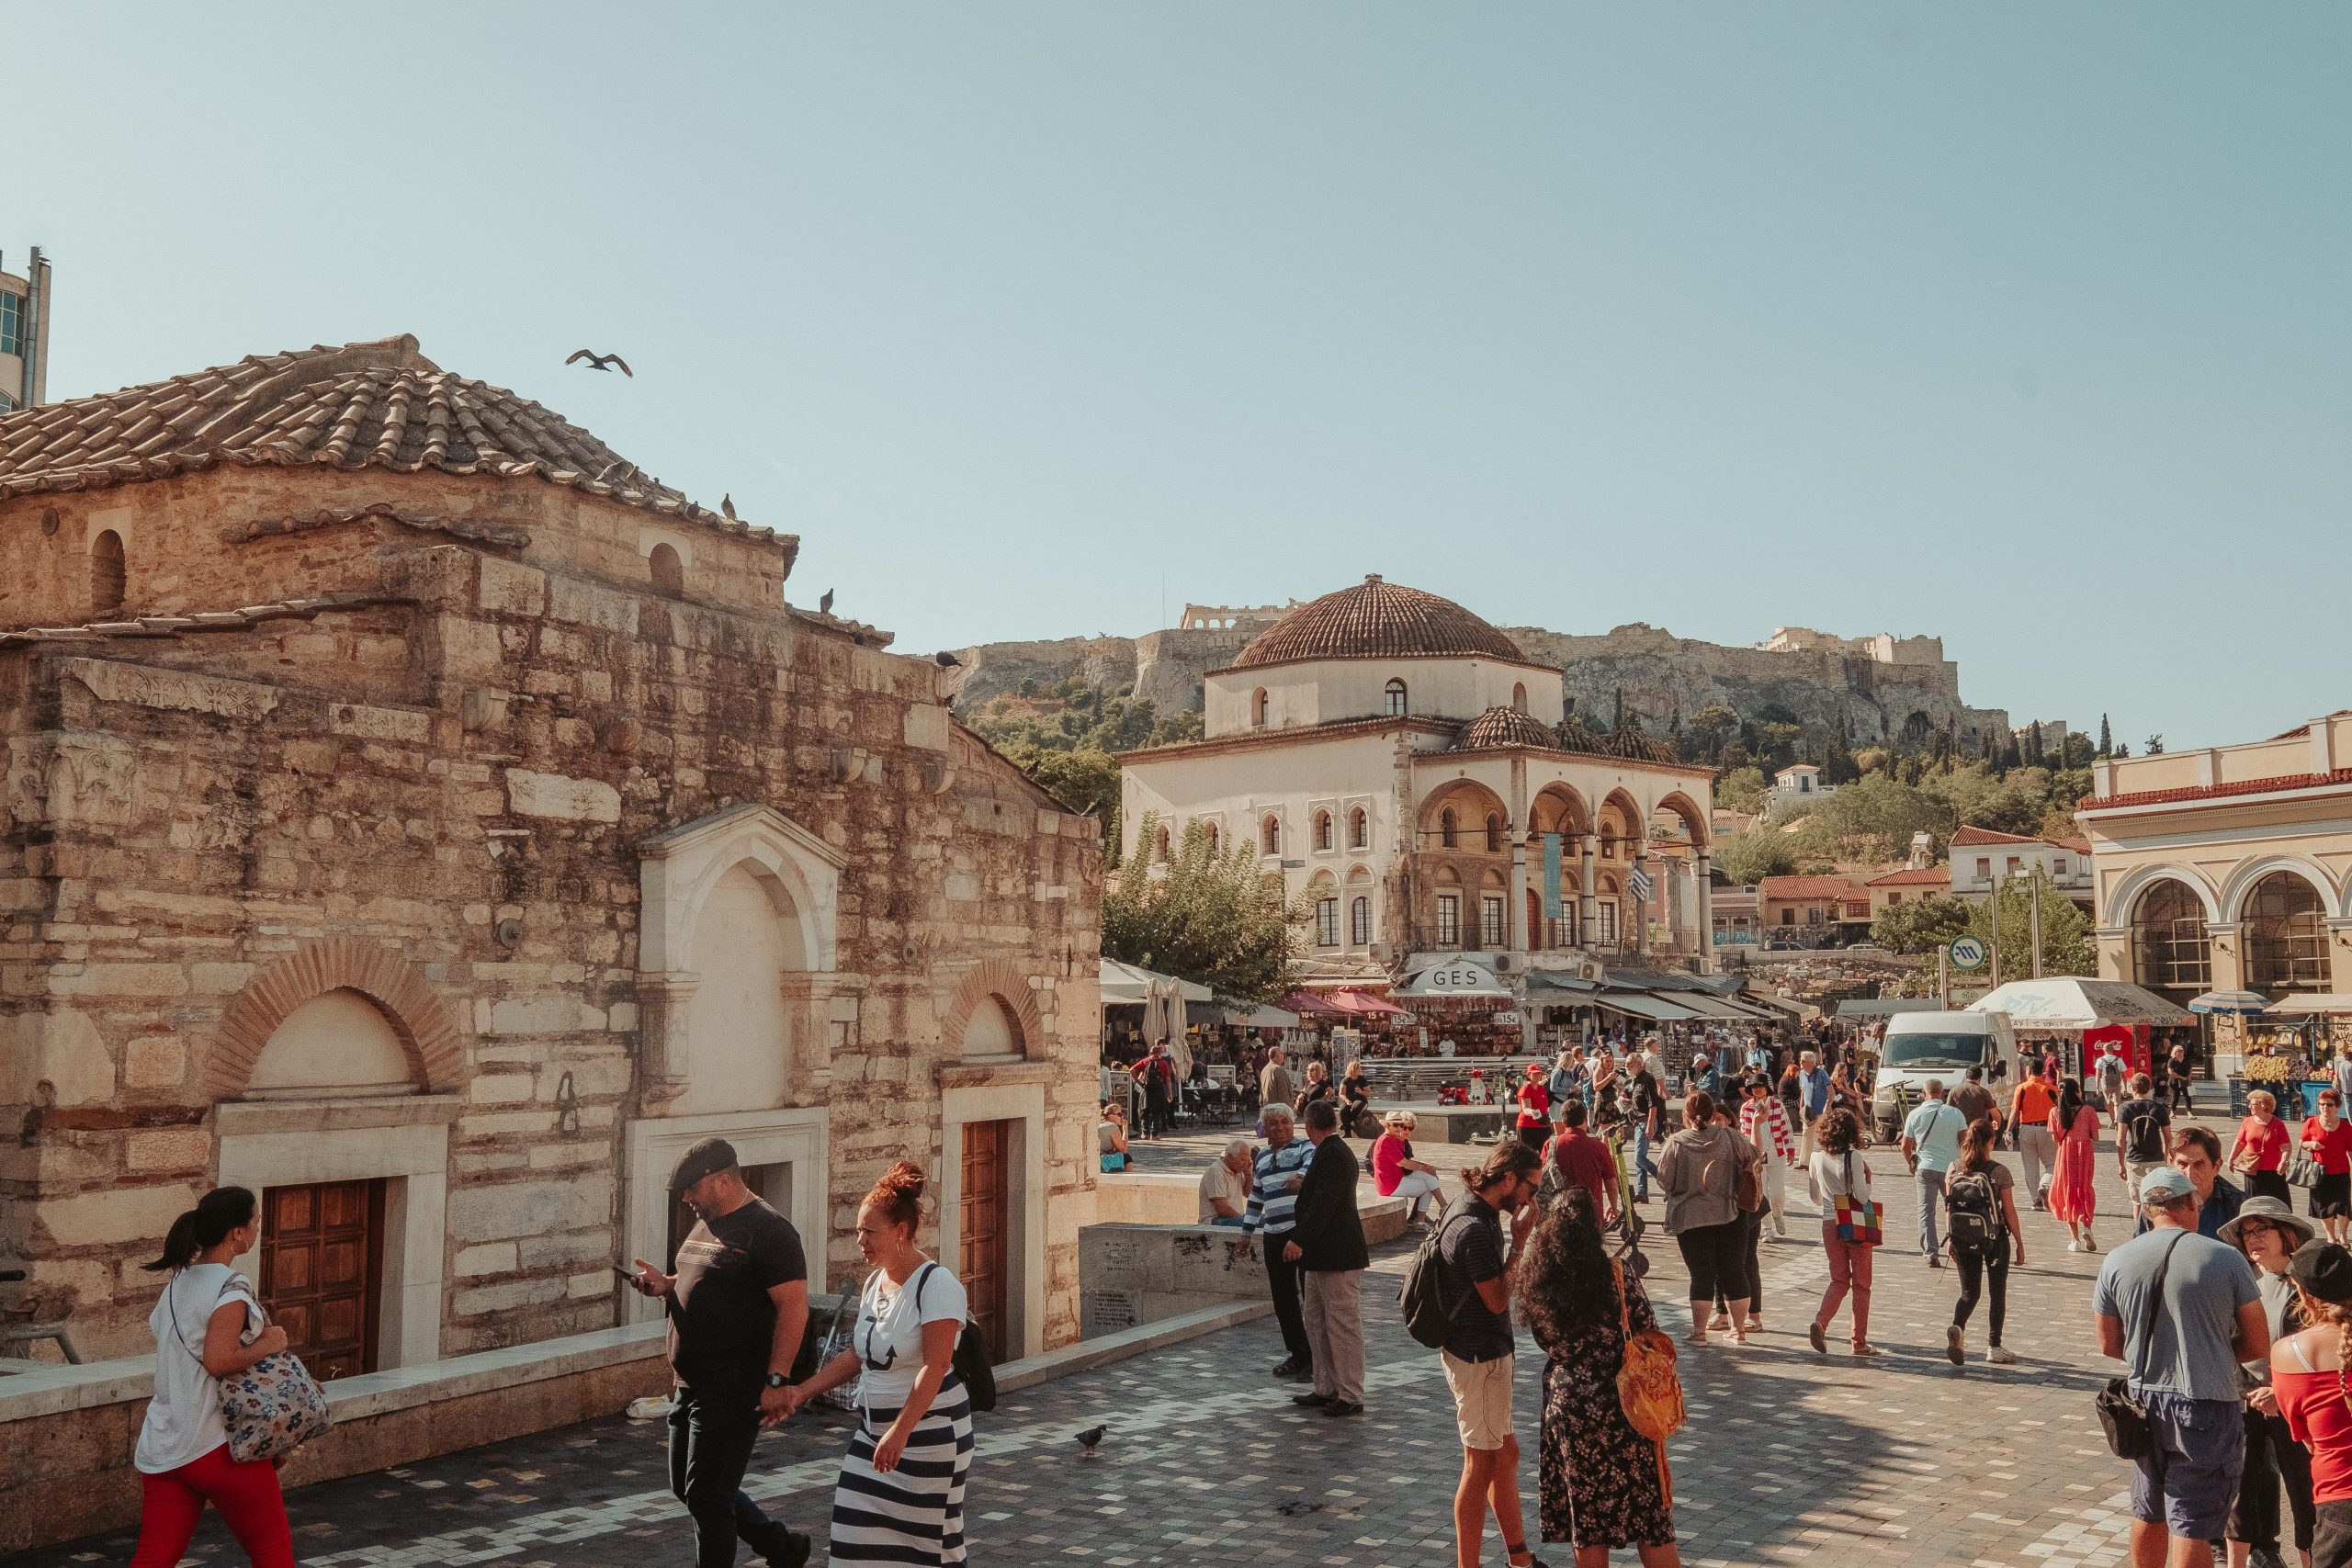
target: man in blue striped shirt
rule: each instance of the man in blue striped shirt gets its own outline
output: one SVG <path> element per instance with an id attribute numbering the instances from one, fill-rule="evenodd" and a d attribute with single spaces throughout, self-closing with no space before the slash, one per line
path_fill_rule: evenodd
<path id="1" fill-rule="evenodd" d="M 1280 1330 L 1289 1356 L 1272 1370 L 1275 1376 L 1295 1381 L 1312 1379 L 1312 1356 L 1302 1313 L 1297 1265 L 1283 1258 L 1284 1245 L 1294 1228 L 1296 1194 L 1305 1179 L 1305 1171 L 1315 1152 L 1313 1144 L 1295 1138 L 1293 1115 L 1288 1106 L 1269 1104 L 1261 1117 L 1268 1142 L 1253 1154 L 1253 1181 L 1243 1221 L 1245 1238 L 1261 1232 L 1267 1239 L 1262 1254 Z"/>

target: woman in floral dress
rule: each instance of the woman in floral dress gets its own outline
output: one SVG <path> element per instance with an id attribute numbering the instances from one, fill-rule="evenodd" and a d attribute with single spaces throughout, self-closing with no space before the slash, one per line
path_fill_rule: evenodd
<path id="1" fill-rule="evenodd" d="M 1616 1271 L 1604 1252 L 1592 1199 L 1582 1187 L 1571 1187 L 1546 1208 L 1522 1250 L 1516 1269 L 1518 1302 L 1532 1334 L 1549 1357 L 1544 1370 L 1539 1468 L 1542 1537 L 1545 1542 L 1573 1542 L 1578 1568 L 1603 1568 L 1612 1549 L 1636 1548 L 1645 1568 L 1679 1568 L 1660 1446 L 1636 1433 L 1625 1417 L 1615 1384 L 1624 1350 Z M 1628 1271 L 1622 1276 L 1631 1328 L 1638 1331 L 1657 1326 L 1639 1281 Z"/>

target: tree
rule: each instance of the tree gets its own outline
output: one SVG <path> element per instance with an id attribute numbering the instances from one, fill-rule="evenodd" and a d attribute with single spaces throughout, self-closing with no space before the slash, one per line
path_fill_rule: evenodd
<path id="1" fill-rule="evenodd" d="M 1164 865 L 1150 863 L 1148 850 L 1124 869 L 1102 903 L 1102 954 L 1209 986 L 1220 995 L 1250 1002 L 1270 1002 L 1296 984 L 1297 921 L 1307 914 L 1303 900 L 1298 908 L 1284 906 L 1279 880 L 1261 874 L 1253 847 L 1246 841 L 1212 849 L 1204 822 L 1190 822 Z M 1138 845 L 1154 844 L 1159 821 L 1157 812 L 1146 812 L 1139 824 Z"/>
<path id="2" fill-rule="evenodd" d="M 1759 812 L 1764 805 L 1769 785 L 1763 773 L 1752 765 L 1732 768 L 1717 780 L 1713 791 L 1713 802 L 1733 810 L 1751 813 Z"/>
<path id="3" fill-rule="evenodd" d="M 2113 755 L 2113 745 L 2108 714 L 2102 713 L 2099 728 L 2096 755 L 2101 759 Z"/>
<path id="4" fill-rule="evenodd" d="M 1071 812 L 1096 815 L 1102 824 L 1106 853 L 1115 856 L 1121 796 L 1121 773 L 1115 761 L 1104 751 L 1091 748 L 1065 751 L 1022 744 L 1005 753 L 1010 760 Z"/>
<path id="5" fill-rule="evenodd" d="M 1718 863 L 1735 885 L 1750 886 L 1769 876 L 1791 874 L 1797 867 L 1797 854 L 1787 836 L 1770 829 L 1749 829 L 1722 842 Z"/>
<path id="6" fill-rule="evenodd" d="M 1724 746 L 1739 733 L 1740 720 L 1736 711 L 1723 703 L 1710 703 L 1693 715 L 1686 727 L 1686 737 L 1697 750 L 1697 757 L 1720 764 Z"/>
<path id="7" fill-rule="evenodd" d="M 1880 912 L 1871 924 L 1872 943 L 1890 952 L 1902 954 L 1928 953 L 1970 929 L 1971 908 L 1965 899 L 1949 896 L 1934 896 L 1891 906 Z"/>
<path id="8" fill-rule="evenodd" d="M 2163 736 L 2160 731 L 2147 737 L 2143 748 L 2143 755 L 2161 755 L 2165 750 Z"/>
<path id="9" fill-rule="evenodd" d="M 2001 882 L 1995 897 L 1999 900 L 1999 948 L 2001 975 L 2005 981 L 2030 977 L 2033 974 L 2031 931 L 2031 883 L 2041 884 L 2042 973 L 2046 976 L 2094 976 L 2097 958 L 2090 937 L 2090 919 L 2038 869 L 2030 877 L 2013 877 Z M 1992 899 L 1971 905 L 1969 931 L 1990 943 L 1993 938 Z"/>
<path id="10" fill-rule="evenodd" d="M 1936 838 L 1939 851 L 1948 839 L 1954 820 L 1950 807 L 1882 772 L 1866 776 L 1819 800 L 1804 818 L 1804 825 L 1794 836 L 1799 854 L 1820 854 L 1835 859 L 1879 863 L 1895 860 L 1907 853 L 1914 834 L 1924 829 Z"/>

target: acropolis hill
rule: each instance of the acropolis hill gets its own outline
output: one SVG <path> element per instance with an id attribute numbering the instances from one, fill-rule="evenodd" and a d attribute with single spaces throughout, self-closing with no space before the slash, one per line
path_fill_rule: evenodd
<path id="1" fill-rule="evenodd" d="M 1909 735 L 1916 741 L 1951 723 L 1962 743 L 2010 724 L 2005 709 L 1971 707 L 1961 700 L 1958 669 L 1936 637 L 1837 637 L 1804 627 L 1781 627 L 1756 647 L 1733 647 L 1676 637 L 1664 629 L 1634 622 L 1599 635 L 1577 636 L 1522 626 L 1502 628 L 1532 658 L 1560 665 L 1573 711 L 1609 724 L 1622 691 L 1626 713 L 1652 734 L 1663 735 L 1712 703 L 1723 703 L 1749 721 L 1785 717 L 1826 728 L 1844 720 L 1851 744 L 1865 745 Z M 1045 686 L 1071 677 L 1110 692 L 1128 685 L 1164 712 L 1200 709 L 1204 673 L 1221 667 L 1292 605 L 1218 606 L 1188 604 L 1177 626 L 1132 638 L 1110 636 L 987 644 L 957 649 L 956 708 L 968 714 L 1029 678 Z"/>

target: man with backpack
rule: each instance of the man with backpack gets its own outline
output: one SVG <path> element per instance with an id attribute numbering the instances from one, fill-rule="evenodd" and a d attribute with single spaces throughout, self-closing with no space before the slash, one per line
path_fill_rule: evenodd
<path id="1" fill-rule="evenodd" d="M 1519 1456 L 1511 1410 L 1516 1356 L 1500 1216 L 1511 1213 L 1515 1236 L 1532 1223 L 1541 1160 L 1522 1145 L 1505 1142 L 1495 1148 L 1482 1166 L 1463 1173 L 1466 1191 L 1451 1204 L 1408 1274 L 1405 1296 L 1410 1330 L 1418 1340 L 1437 1347 L 1455 1407 L 1464 1459 L 1453 1505 L 1458 1568 L 1476 1568 L 1481 1562 L 1486 1517 L 1493 1512 L 1511 1564 L 1531 1564 L 1517 1482 Z"/>
<path id="2" fill-rule="evenodd" d="M 2125 1179 L 2129 1190 L 2135 1190 L 2148 1171 L 2166 1163 L 2171 1119 L 2171 1109 L 2154 1095 L 2152 1076 L 2140 1072 L 2131 1079 L 2132 1096 L 2118 1108 L 2116 1148 L 2119 1172 Z"/>

